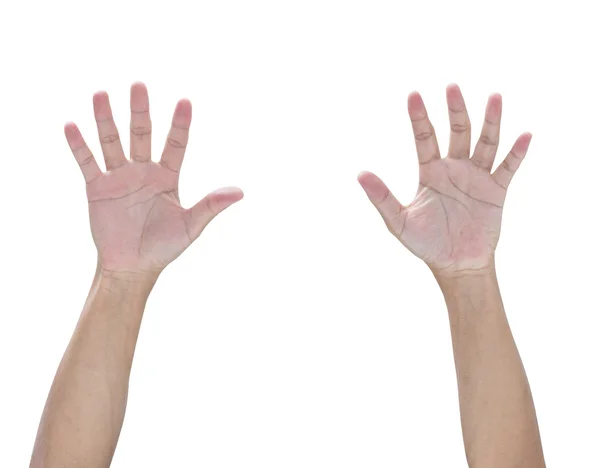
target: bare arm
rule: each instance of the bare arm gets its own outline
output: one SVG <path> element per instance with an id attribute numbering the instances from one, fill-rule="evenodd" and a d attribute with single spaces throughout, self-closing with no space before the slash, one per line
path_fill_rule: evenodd
<path id="1" fill-rule="evenodd" d="M 95 277 L 86 303 L 74 333 L 55 377 L 41 421 L 31 466 L 64 466 L 66 460 L 90 467 L 109 467 L 118 440 L 125 413 L 130 372 L 136 343 L 146 301 L 153 284 L 152 278 L 122 277 L 99 273 Z"/>
<path id="2" fill-rule="evenodd" d="M 448 307 L 459 392 L 459 396 L 464 443 L 469 467 L 515 467 L 540 468 L 545 466 L 533 400 L 526 375 L 506 317 L 494 268 L 492 267 L 475 273 L 452 276 L 436 276 Z"/>
<path id="3" fill-rule="evenodd" d="M 414 131 L 419 163 L 419 189 L 414 199 L 407 207 L 400 204 L 382 181 L 372 173 L 361 173 L 359 180 L 369 198 L 381 214 L 389 230 L 414 254 L 425 261 L 437 279 L 448 305 L 458 382 L 464 442 L 469 465 L 473 468 L 536 468 L 545 466 L 532 397 L 524 370 L 504 312 L 495 273 L 494 255 L 500 234 L 502 212 L 508 187 L 527 151 L 531 138 L 526 132 L 518 138 L 509 154 L 492 174 L 492 169 L 499 141 L 502 100 L 498 93 L 489 97 L 482 133 L 471 156 L 471 127 L 465 104 L 458 86 L 452 85 L 446 90 L 451 128 L 450 146 L 447 157 L 441 157 L 435 133 L 420 95 L 412 92 L 408 100 L 408 109 Z"/>
<path id="4" fill-rule="evenodd" d="M 98 252 L 98 266 L 89 295 L 72 338 L 61 362 L 47 400 L 32 455 L 31 466 L 35 468 L 82 466 L 89 468 L 103 468 L 110 466 L 124 418 L 131 366 L 146 301 L 161 271 L 190 245 L 217 214 L 243 197 L 242 191 L 236 188 L 222 189 L 212 192 L 190 209 L 181 208 L 178 195 L 178 180 L 191 122 L 191 104 L 186 99 L 179 102 L 174 113 L 172 127 L 159 163 L 151 162 L 150 139 L 151 126 L 147 91 L 143 84 L 135 83 L 131 91 L 131 159 L 125 158 L 106 93 L 97 93 L 94 97 L 94 110 L 107 171 L 102 172 L 76 126 L 68 123 L 65 128 L 66 137 L 85 178 L 92 233 Z"/>

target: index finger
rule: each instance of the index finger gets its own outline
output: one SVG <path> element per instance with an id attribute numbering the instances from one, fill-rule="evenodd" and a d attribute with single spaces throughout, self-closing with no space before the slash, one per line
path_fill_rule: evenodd
<path id="1" fill-rule="evenodd" d="M 412 124 L 419 162 L 421 165 L 426 164 L 435 160 L 440 159 L 440 153 L 434 129 L 429 119 L 423 100 L 419 93 L 413 91 L 408 98 L 408 111 Z"/>

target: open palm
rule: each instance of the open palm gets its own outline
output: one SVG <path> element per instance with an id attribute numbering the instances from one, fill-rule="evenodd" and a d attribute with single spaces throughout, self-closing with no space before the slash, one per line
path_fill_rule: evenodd
<path id="1" fill-rule="evenodd" d="M 401 205 L 382 181 L 372 173 L 364 172 L 359 175 L 359 181 L 391 231 L 407 248 L 424 261 L 435 271 L 460 272 L 483 269 L 491 264 L 500 233 L 502 209 L 509 183 L 527 151 L 531 138 L 529 133 L 522 134 L 517 140 L 509 154 L 493 173 L 491 173 L 498 145 L 501 116 L 501 97 L 497 93 L 491 96 L 488 102 L 482 133 L 471 158 L 470 153 L 471 128 L 463 97 L 457 85 L 450 85 L 447 89 L 447 96 L 451 127 L 450 151 L 446 158 L 441 158 L 434 130 L 430 122 L 421 97 L 418 93 L 412 93 L 408 100 L 408 108 L 414 131 L 420 170 L 420 181 L 417 195 L 408 206 Z"/>
<path id="2" fill-rule="evenodd" d="M 75 124 L 69 122 L 65 127 L 65 135 L 86 180 L 92 234 L 98 250 L 100 266 L 107 271 L 122 272 L 159 272 L 184 251 L 200 234 L 206 225 L 220 212 L 243 197 L 239 188 L 224 188 L 211 193 L 189 210 L 182 208 L 179 201 L 178 190 L 179 173 L 186 148 L 191 120 L 191 103 L 186 100 L 179 101 L 174 114 L 172 124 L 160 162 L 156 163 L 151 160 L 151 124 L 147 88 L 141 83 L 135 83 L 131 89 L 131 160 L 125 157 L 116 126 L 114 122 L 108 96 L 103 92 L 94 94 L 94 110 L 107 171 L 102 172 Z"/>

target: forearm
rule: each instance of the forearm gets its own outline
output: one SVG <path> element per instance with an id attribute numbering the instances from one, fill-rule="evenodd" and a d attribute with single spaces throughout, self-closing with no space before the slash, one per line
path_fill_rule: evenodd
<path id="1" fill-rule="evenodd" d="M 98 272 L 72 338 L 61 362 L 47 400 L 37 436 L 31 463 L 32 467 L 58 467 L 67 466 L 106 467 L 110 465 L 122 424 L 126 406 L 129 378 L 135 347 L 146 301 L 154 282 L 150 279 L 131 278 Z"/>
<path id="2" fill-rule="evenodd" d="M 436 275 L 448 307 L 459 392 L 460 407 L 464 441 L 469 466 L 476 468 L 510 468 L 523 467 L 532 468 L 545 466 L 533 401 L 526 375 L 505 314 L 494 268 L 488 270 L 452 276 Z"/>

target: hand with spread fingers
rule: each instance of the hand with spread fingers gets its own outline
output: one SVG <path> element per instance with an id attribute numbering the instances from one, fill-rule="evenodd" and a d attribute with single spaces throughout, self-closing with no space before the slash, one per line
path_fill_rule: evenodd
<path id="1" fill-rule="evenodd" d="M 190 209 L 181 208 L 178 195 L 178 179 L 187 143 L 191 117 L 191 103 L 182 99 L 176 107 L 167 141 L 159 163 L 151 161 L 151 126 L 147 89 L 142 83 L 135 83 L 131 89 L 131 159 L 126 159 L 112 115 L 107 93 L 94 94 L 94 110 L 107 171 L 102 172 L 76 126 L 70 122 L 65 128 L 65 134 L 86 181 L 92 234 L 98 251 L 98 263 L 89 294 L 72 337 L 55 376 L 40 422 L 30 464 L 31 468 L 77 466 L 104 468 L 110 465 L 118 441 L 126 410 L 130 375 L 139 332 L 147 301 L 161 271 L 187 248 L 217 214 L 243 197 L 242 191 L 236 188 L 227 188 L 212 192 Z"/>
<path id="2" fill-rule="evenodd" d="M 455 84 L 447 87 L 447 98 L 451 128 L 450 148 L 447 157 L 441 158 L 434 129 L 429 119 L 421 95 L 412 92 L 408 100 L 408 109 L 414 131 L 420 170 L 420 179 L 417 195 L 408 206 L 402 206 L 382 181 L 372 173 L 364 172 L 359 175 L 359 181 L 371 201 L 379 211 L 390 231 L 412 252 L 427 263 L 433 271 L 450 273 L 483 269 L 491 266 L 495 249 L 499 238 L 503 205 L 509 183 L 526 154 L 532 135 L 524 132 L 516 141 L 510 152 L 495 171 L 491 173 L 499 142 L 502 102 L 501 95 L 493 94 L 488 101 L 483 128 L 472 157 L 470 153 L 471 125 L 460 89 Z"/>
<path id="3" fill-rule="evenodd" d="M 66 137 L 86 180 L 92 234 L 99 253 L 99 267 L 108 272 L 145 273 L 157 273 L 178 256 L 197 238 L 208 223 L 220 212 L 244 196 L 239 188 L 225 188 L 212 192 L 190 209 L 181 208 L 178 193 L 178 179 L 187 143 L 192 114 L 191 103 L 187 100 L 180 100 L 176 107 L 171 128 L 159 163 L 151 161 L 151 124 L 147 88 L 141 83 L 135 83 L 131 89 L 131 159 L 126 158 L 112 114 L 108 96 L 105 92 L 96 93 L 93 100 L 95 117 L 107 171 L 103 173 L 75 124 L 70 123 L 65 126 Z"/>
<path id="4" fill-rule="evenodd" d="M 502 163 L 491 173 L 499 141 L 501 113 L 501 96 L 496 94 L 489 97 L 482 131 L 472 157 L 470 153 L 471 126 L 462 95 L 456 84 L 446 88 L 451 128 L 449 156 L 441 158 L 434 131 L 419 93 L 409 95 L 408 107 L 416 142 L 420 171 L 420 181 L 417 195 L 408 206 L 402 206 L 378 177 L 370 173 L 361 173 L 358 180 L 392 232 L 411 251 L 426 262 L 437 280 L 447 305 L 459 394 L 461 420 L 465 450 L 469 467 L 543 468 L 545 463 L 533 399 L 525 371 L 506 316 L 495 271 L 494 252 L 499 238 L 503 206 L 508 186 L 526 153 L 532 136 L 526 132 L 519 137 Z"/>

